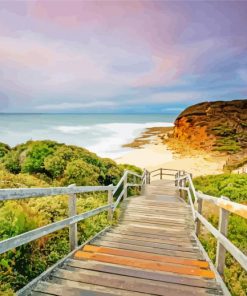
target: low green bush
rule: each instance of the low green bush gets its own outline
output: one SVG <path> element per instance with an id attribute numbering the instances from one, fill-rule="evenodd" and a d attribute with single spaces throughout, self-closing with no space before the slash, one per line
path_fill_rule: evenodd
<path id="1" fill-rule="evenodd" d="M 212 175 L 199 177 L 192 179 L 196 188 L 204 193 L 217 197 L 224 196 L 235 202 L 247 204 L 247 174 L 222 174 L 218 175 Z M 229 253 L 227 253 L 226 260 L 226 266 L 224 272 L 225 281 L 230 291 L 233 296 L 247 296 L 247 273 Z M 247 220 L 231 213 L 229 220 L 228 231 L 228 239 L 244 253 L 247 254 Z M 216 252 L 216 239 L 206 231 L 203 231 L 200 237 L 202 243 L 212 261 L 215 262 Z M 210 222 L 213 226 L 218 227 L 218 215 L 210 211 L 210 206 L 208 209 L 205 205 L 203 214 Z"/>
<path id="2" fill-rule="evenodd" d="M 5 151 L 0 160 L 0 188 L 42 187 L 65 186 L 74 183 L 81 186 L 86 185 L 102 185 L 117 184 L 125 169 L 131 169 L 141 175 L 142 171 L 134 166 L 118 165 L 111 159 L 99 157 L 94 153 L 79 147 L 57 143 L 53 141 L 30 141 L 12 148 L 0 144 L 0 151 Z M 0 255 L 0 295 L 14 295 L 14 291 L 18 290 L 60 259 L 66 256 L 69 252 L 68 229 L 66 228 Z M 68 218 L 68 196 L 59 195 L 47 197 L 25 199 L 18 201 L 10 201 L 0 202 L 0 236 L 2 240 L 63 219 Z M 107 213 L 105 212 L 78 223 L 78 238 L 80 245 L 108 225 Z M 101 206 L 107 204 L 107 192 L 77 194 L 77 212 L 82 213 Z M 128 192 L 135 195 L 139 189 L 135 188 Z M 119 217 L 118 208 L 114 216 L 114 222 Z M 131 176 L 129 181 L 135 180 Z"/>

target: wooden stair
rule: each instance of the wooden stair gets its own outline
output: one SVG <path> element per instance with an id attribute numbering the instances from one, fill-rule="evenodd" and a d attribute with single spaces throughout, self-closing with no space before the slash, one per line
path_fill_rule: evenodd
<path id="1" fill-rule="evenodd" d="M 194 225 L 190 208 L 179 196 L 175 186 L 171 181 L 155 181 L 145 187 L 145 191 L 142 196 L 127 198 L 122 204 L 122 213 L 118 225 L 112 228 L 75 253 L 74 257 L 66 261 L 62 267 L 55 269 L 46 281 L 41 281 L 33 288 L 31 295 L 41 296 L 48 295 L 120 295 L 124 296 L 153 295 L 165 295 L 169 296 L 184 295 L 224 295 L 209 264 L 205 259 L 194 236 Z"/>

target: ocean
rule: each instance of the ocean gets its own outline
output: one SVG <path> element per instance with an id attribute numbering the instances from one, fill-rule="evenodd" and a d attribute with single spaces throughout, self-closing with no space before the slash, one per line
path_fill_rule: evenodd
<path id="1" fill-rule="evenodd" d="M 117 158 L 131 150 L 131 148 L 123 148 L 122 145 L 128 143 L 137 137 L 143 131 L 147 128 L 157 126 L 172 126 L 177 115 L 165 114 L 76 114 L 0 114 L 0 141 L 12 146 L 31 140 L 54 140 L 62 143 L 80 146 L 86 148 L 102 157 Z"/>

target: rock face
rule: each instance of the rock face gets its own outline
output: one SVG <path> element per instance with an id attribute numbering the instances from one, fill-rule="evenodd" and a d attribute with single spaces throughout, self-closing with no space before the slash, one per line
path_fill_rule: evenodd
<path id="1" fill-rule="evenodd" d="M 205 102 L 191 106 L 184 110 L 177 118 L 175 122 L 175 127 L 173 133 L 173 138 L 176 138 L 182 142 L 186 142 L 186 144 L 190 144 L 192 147 L 225 152 L 229 154 L 247 153 L 247 100 L 235 100 L 233 101 L 227 101 Z"/>

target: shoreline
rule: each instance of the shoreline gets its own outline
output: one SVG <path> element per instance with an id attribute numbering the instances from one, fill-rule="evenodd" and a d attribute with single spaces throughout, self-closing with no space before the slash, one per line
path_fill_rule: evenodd
<path id="1" fill-rule="evenodd" d="M 115 159 L 118 164 L 129 164 L 137 166 L 143 169 L 154 170 L 162 167 L 164 168 L 185 170 L 191 172 L 195 176 L 218 174 L 223 173 L 223 166 L 226 161 L 226 156 L 218 155 L 208 152 L 196 150 L 183 146 L 182 150 L 176 141 L 167 141 L 172 128 L 156 127 L 151 128 L 148 128 L 138 137 L 130 143 L 124 144 L 123 147 L 128 147 L 133 149 L 124 155 Z"/>

